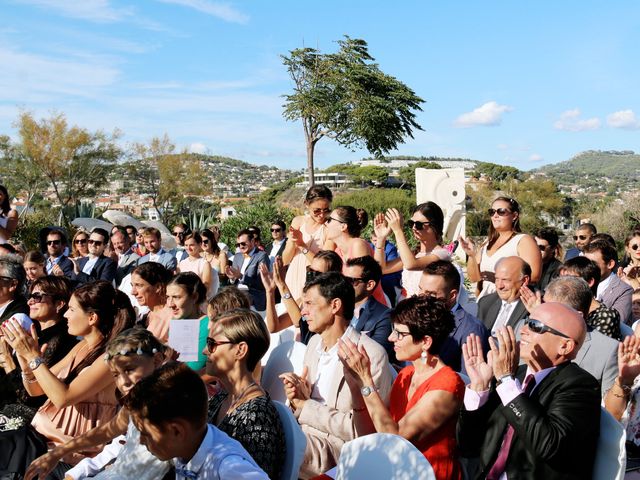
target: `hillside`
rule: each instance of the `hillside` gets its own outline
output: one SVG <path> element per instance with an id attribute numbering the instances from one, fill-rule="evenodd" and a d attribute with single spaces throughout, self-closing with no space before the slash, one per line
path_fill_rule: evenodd
<path id="1" fill-rule="evenodd" d="M 564 190 L 576 193 L 599 193 L 618 194 L 640 188 L 640 155 L 632 151 L 595 151 L 591 150 L 580 153 L 567 161 L 545 166 L 531 171 L 531 173 L 544 175 L 552 179 Z"/>

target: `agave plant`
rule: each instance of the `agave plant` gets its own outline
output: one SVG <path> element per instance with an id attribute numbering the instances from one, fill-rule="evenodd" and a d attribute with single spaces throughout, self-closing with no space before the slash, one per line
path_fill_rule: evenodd
<path id="1" fill-rule="evenodd" d="M 187 224 L 192 231 L 201 231 L 218 222 L 219 219 L 216 213 L 210 212 L 201 212 L 199 213 L 194 211 L 187 216 L 181 216 L 181 222 Z"/>

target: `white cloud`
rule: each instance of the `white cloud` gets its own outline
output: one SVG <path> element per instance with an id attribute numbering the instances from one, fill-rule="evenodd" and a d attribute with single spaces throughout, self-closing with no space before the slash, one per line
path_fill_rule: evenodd
<path id="1" fill-rule="evenodd" d="M 249 20 L 249 16 L 239 11 L 229 4 L 220 2 L 216 2 L 205 0 L 158 0 L 164 3 L 176 4 L 194 9 L 198 11 L 231 23 L 247 24 Z"/>
<path id="2" fill-rule="evenodd" d="M 616 128 L 632 130 L 640 129 L 640 119 L 637 118 L 633 110 L 629 109 L 627 110 L 623 110 L 612 113 L 607 116 L 607 124 L 612 127 Z"/>
<path id="3" fill-rule="evenodd" d="M 553 124 L 555 129 L 576 132 L 590 130 L 595 130 L 600 128 L 601 122 L 599 118 L 595 117 L 587 119 L 582 119 L 580 118 L 582 111 L 578 108 L 566 111 L 561 114 L 559 119 Z"/>
<path id="4" fill-rule="evenodd" d="M 512 107 L 505 105 L 501 105 L 494 101 L 490 101 L 475 109 L 471 112 L 463 113 L 455 120 L 454 124 L 456 127 L 465 128 L 476 126 L 495 126 L 501 124 L 502 120 L 502 115 L 506 112 L 513 111 Z"/>
<path id="5" fill-rule="evenodd" d="M 533 162 L 539 162 L 543 160 L 544 158 L 539 154 L 535 153 L 529 156 L 529 160 Z"/>
<path id="6" fill-rule="evenodd" d="M 208 149 L 206 145 L 202 143 L 198 142 L 194 142 L 196 143 L 192 143 L 189 147 L 189 152 L 194 153 L 202 154 L 206 153 Z"/>
<path id="7" fill-rule="evenodd" d="M 24 4 L 33 5 L 42 8 L 56 11 L 61 15 L 68 17 L 82 19 L 102 23 L 118 21 L 133 14 L 132 8 L 115 8 L 111 6 L 109 0 L 14 0 L 15 2 Z"/>

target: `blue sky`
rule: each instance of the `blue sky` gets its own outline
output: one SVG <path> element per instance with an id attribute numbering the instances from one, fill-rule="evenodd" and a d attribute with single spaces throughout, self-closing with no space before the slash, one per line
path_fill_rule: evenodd
<path id="1" fill-rule="evenodd" d="M 425 128 L 391 154 L 457 156 L 516 166 L 524 170 L 565 160 L 586 149 L 640 150 L 640 102 L 639 87 L 640 3 L 618 1 L 460 2 L 409 1 L 404 2 L 340 1 L 326 0 L 322 2 L 270 1 L 219 2 L 210 0 L 3 0 L 0 6 L 0 133 L 16 134 L 12 125 L 21 109 L 28 109 L 40 117 L 55 111 L 65 113 L 70 123 L 91 129 L 122 130 L 124 143 L 144 141 L 166 132 L 179 147 L 287 168 L 304 168 L 305 148 L 301 125 L 282 119 L 282 95 L 290 91 L 291 83 L 278 55 L 304 45 L 332 52 L 343 35 L 365 39 L 382 70 L 402 80 L 426 100 L 417 120 Z M 352 152 L 324 138 L 317 146 L 316 166 L 323 167 L 369 156 L 367 151 Z"/>

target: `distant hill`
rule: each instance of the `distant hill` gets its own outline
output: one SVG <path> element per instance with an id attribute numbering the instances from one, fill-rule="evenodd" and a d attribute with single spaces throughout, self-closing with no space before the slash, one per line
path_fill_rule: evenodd
<path id="1" fill-rule="evenodd" d="M 598 151 L 590 150 L 578 154 L 569 160 L 555 164 L 549 165 L 530 171 L 533 174 L 542 174 L 552 179 L 563 189 L 576 191 L 580 193 L 601 193 L 617 194 L 627 191 L 640 189 L 640 155 L 632 151 Z"/>

